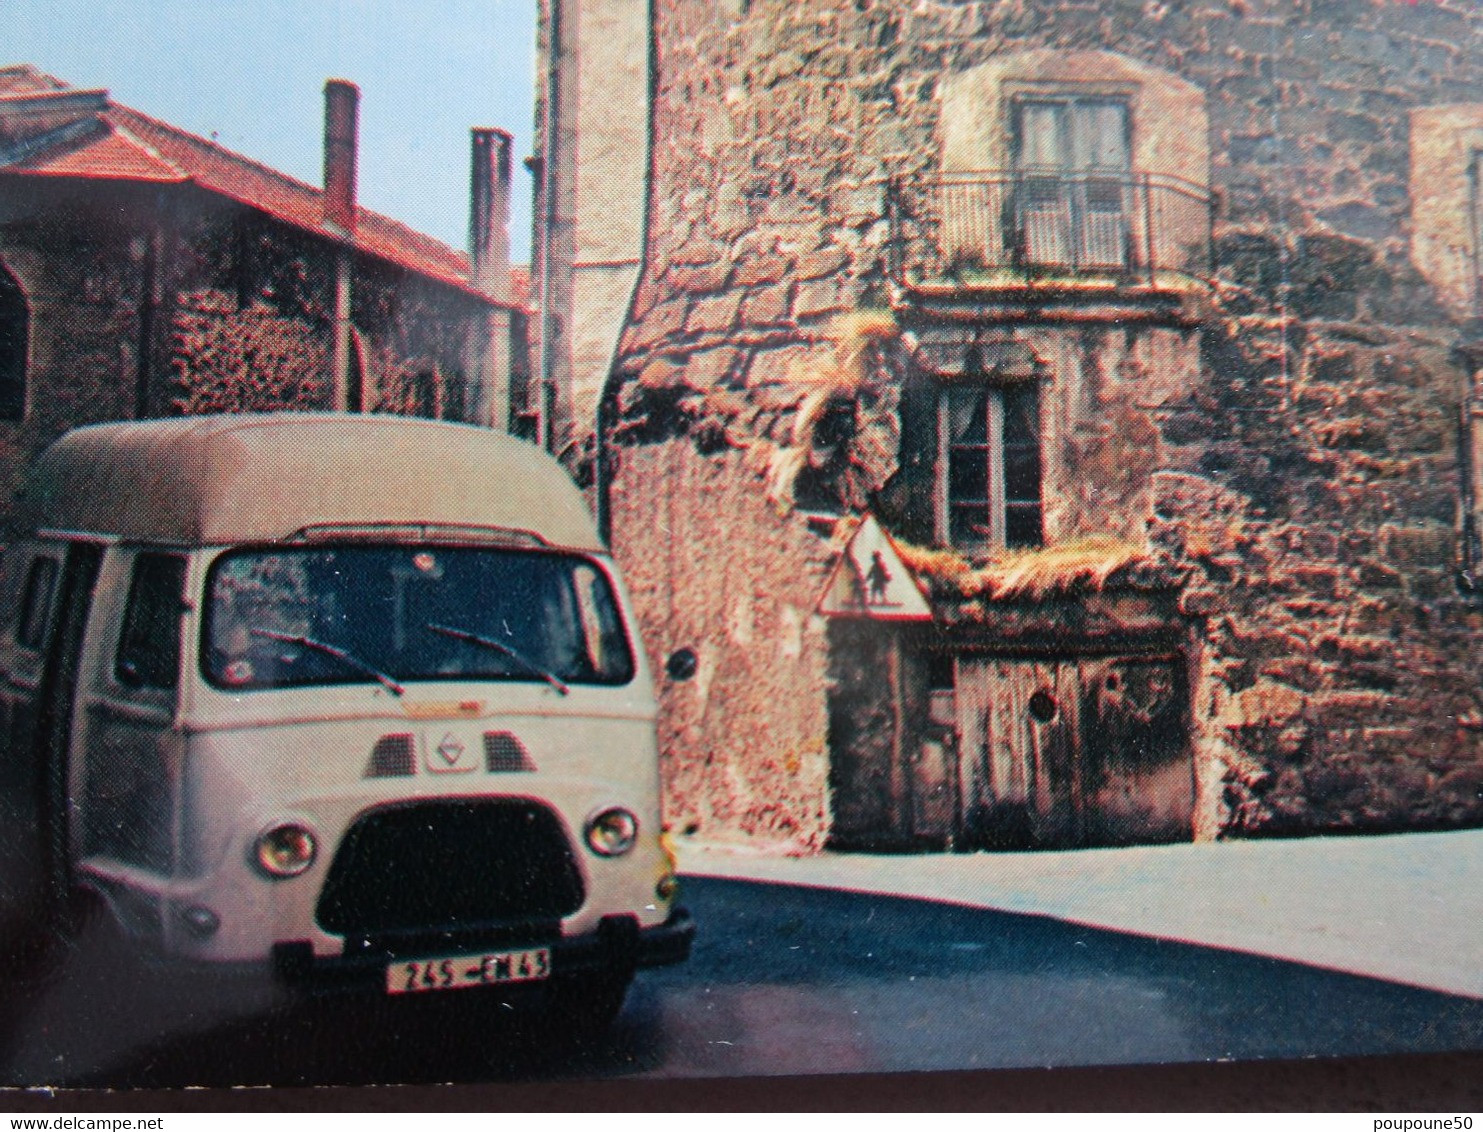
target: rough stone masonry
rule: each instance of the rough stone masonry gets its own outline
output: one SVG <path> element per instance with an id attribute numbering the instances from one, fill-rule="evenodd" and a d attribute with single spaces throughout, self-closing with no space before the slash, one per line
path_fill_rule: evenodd
<path id="1" fill-rule="evenodd" d="M 1106 708 L 1101 664 L 1169 665 L 1145 716 L 1173 705 L 1190 783 L 1180 837 L 1455 827 L 1483 821 L 1483 603 L 1475 592 L 1473 413 L 1483 110 L 1483 10 L 1469 0 L 806 0 L 657 0 L 652 27 L 656 67 L 643 265 L 606 389 L 601 472 L 616 553 L 631 576 L 658 672 L 679 649 L 694 657 L 694 676 L 663 682 L 666 801 L 675 827 L 812 849 L 827 844 L 995 844 L 1013 791 L 1035 824 L 1060 797 L 1070 816 L 1030 843 L 1093 843 L 1089 815 L 1137 805 L 1138 775 L 1114 776 L 1084 733 L 1066 756 L 1045 719 L 994 732 L 1001 704 L 1037 685 L 1066 716 Z M 983 382 L 1002 400 L 1018 381 L 1038 389 L 1037 535 L 1024 546 L 957 545 L 939 517 L 956 497 L 941 468 L 952 385 Z M 819 598 L 862 515 L 878 517 L 932 604 L 932 624 L 904 628 L 824 617 Z M 1044 251 L 1056 205 L 1084 247 L 1080 264 Z M 1123 241 L 1088 267 L 1089 219 L 1107 221 Z M 943 820 L 922 808 L 945 787 L 918 769 L 934 757 L 952 780 Z M 1118 194 L 1095 199 L 1096 172 L 1122 161 Z M 970 725 L 963 704 L 990 700 Z"/>

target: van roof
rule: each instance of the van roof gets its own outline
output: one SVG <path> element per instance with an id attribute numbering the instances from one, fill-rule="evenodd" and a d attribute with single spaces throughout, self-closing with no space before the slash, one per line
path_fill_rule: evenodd
<path id="1" fill-rule="evenodd" d="M 132 540 L 191 545 L 212 545 L 281 540 L 310 527 L 396 524 L 496 528 L 534 533 L 551 545 L 588 550 L 603 549 L 583 497 L 559 464 L 537 447 L 504 434 L 471 426 L 392 416 L 280 413 L 186 417 L 90 426 L 67 433 L 39 456 L 20 495 L 19 518 L 30 527 L 102 534 Z"/>

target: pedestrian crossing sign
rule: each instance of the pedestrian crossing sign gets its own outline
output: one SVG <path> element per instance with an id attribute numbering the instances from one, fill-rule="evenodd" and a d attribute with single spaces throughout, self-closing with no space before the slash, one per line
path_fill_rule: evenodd
<path id="1" fill-rule="evenodd" d="M 820 603 L 820 612 L 826 616 L 859 617 L 882 620 L 931 621 L 930 606 L 918 582 L 875 517 L 867 515 L 851 536 L 829 580 Z"/>

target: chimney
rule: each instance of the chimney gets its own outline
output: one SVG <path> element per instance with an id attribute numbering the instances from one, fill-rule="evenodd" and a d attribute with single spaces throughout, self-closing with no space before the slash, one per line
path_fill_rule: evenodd
<path id="1" fill-rule="evenodd" d="M 342 79 L 330 79 L 325 84 L 324 181 L 323 218 L 326 223 L 336 226 L 348 235 L 354 233 L 356 225 L 356 179 L 359 88 L 353 83 Z"/>
<path id="2" fill-rule="evenodd" d="M 472 132 L 472 155 L 470 221 L 470 250 L 473 287 L 485 294 L 501 300 L 508 296 L 509 258 L 510 253 L 508 228 L 510 207 L 512 136 L 504 130 L 489 128 L 475 128 Z"/>

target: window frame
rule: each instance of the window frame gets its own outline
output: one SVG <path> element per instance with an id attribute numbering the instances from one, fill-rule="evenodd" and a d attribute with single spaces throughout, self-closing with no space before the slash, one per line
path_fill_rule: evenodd
<path id="1" fill-rule="evenodd" d="M 968 550 L 1032 549 L 1044 546 L 1044 465 L 1041 379 L 1014 382 L 960 381 L 939 384 L 937 402 L 937 450 L 935 485 L 935 523 L 937 540 L 941 545 Z M 955 444 L 952 434 L 953 399 L 964 394 L 985 397 L 985 438 L 982 444 Z M 981 452 L 987 464 L 987 499 L 954 500 L 954 452 Z M 1009 497 L 1009 459 L 1015 448 L 1034 449 L 1035 497 Z M 1031 396 L 1035 425 L 1031 439 L 1005 440 L 1006 399 L 1015 396 Z M 982 507 L 988 512 L 984 539 L 969 541 L 958 536 L 954 519 L 955 510 Z M 1018 537 L 1011 541 L 1010 512 L 1016 510 L 1034 515 L 1035 538 L 1030 542 Z"/>
<path id="2" fill-rule="evenodd" d="M 133 557 L 113 660 L 112 675 L 116 684 L 133 692 L 173 692 L 179 689 L 183 664 L 183 649 L 181 635 L 181 619 L 186 610 L 185 589 L 188 573 L 188 557 L 180 552 L 143 550 Z M 168 615 L 167 605 L 172 599 L 164 590 L 146 595 L 142 591 L 145 570 L 168 564 L 179 572 L 173 600 L 175 609 L 173 618 L 167 618 L 167 624 L 174 628 L 168 636 L 163 630 L 156 637 L 154 619 L 162 609 Z M 163 667 L 152 660 L 147 665 L 137 665 L 129 654 L 137 652 L 141 645 L 152 643 L 163 643 L 174 657 L 161 683 Z M 140 615 L 145 597 L 163 604 Z"/>
<path id="3" fill-rule="evenodd" d="M 1131 93 L 1094 87 L 1048 86 L 1012 91 L 1007 98 L 1009 156 L 1012 184 L 1007 231 L 1013 234 L 1013 252 L 1026 268 L 1062 268 L 1073 271 L 1126 270 L 1134 266 L 1135 172 L 1134 101 Z M 1117 107 L 1121 118 L 1121 161 L 1115 166 L 1093 164 L 1078 153 L 1078 121 L 1094 107 Z M 1028 111 L 1033 107 L 1054 107 L 1056 164 L 1027 162 Z M 1037 254 L 1037 248 L 1052 248 L 1049 254 Z"/>
<path id="4" fill-rule="evenodd" d="M 1129 92 L 1093 88 L 1079 89 L 1068 86 L 1013 91 L 1007 100 L 1010 115 L 1011 163 L 1016 172 L 1030 173 L 1041 172 L 1080 175 L 1131 175 L 1134 167 L 1133 98 Z M 1076 164 L 1076 113 L 1094 106 L 1116 106 L 1121 113 L 1123 160 L 1116 166 L 1082 165 Z M 1024 161 L 1025 139 L 1024 109 L 1035 105 L 1064 107 L 1068 112 L 1059 124 L 1061 149 L 1070 162 L 1051 166 L 1033 166 Z"/>
<path id="5" fill-rule="evenodd" d="M 52 554 L 39 553 L 31 559 L 23 586 L 14 635 L 17 644 L 32 652 L 44 652 L 49 638 L 61 567 L 60 559 Z M 43 573 L 45 578 L 43 595 Z"/>
<path id="6" fill-rule="evenodd" d="M 610 597 L 613 623 L 603 635 L 600 649 L 613 649 L 614 670 L 608 673 L 575 674 L 555 673 L 563 683 L 583 689 L 629 687 L 640 674 L 641 645 L 617 579 L 601 558 L 573 550 L 546 547 L 535 549 L 429 540 L 411 543 L 348 540 L 298 543 L 246 543 L 230 546 L 206 565 L 199 622 L 195 630 L 196 666 L 202 679 L 211 689 L 236 695 L 375 685 L 375 676 L 348 670 L 331 670 L 308 679 L 278 681 L 250 679 L 240 683 L 228 680 L 214 659 L 221 615 L 216 589 L 221 570 L 238 558 L 363 550 L 410 554 L 420 551 L 439 553 L 466 553 L 485 552 L 546 559 L 568 564 L 568 570 L 589 569 Z M 542 678 L 515 662 L 512 672 L 454 673 L 450 674 L 386 672 L 400 683 L 541 683 Z M 572 597 L 577 602 L 575 576 L 571 577 Z M 588 659 L 595 664 L 598 658 L 588 652 Z"/>

